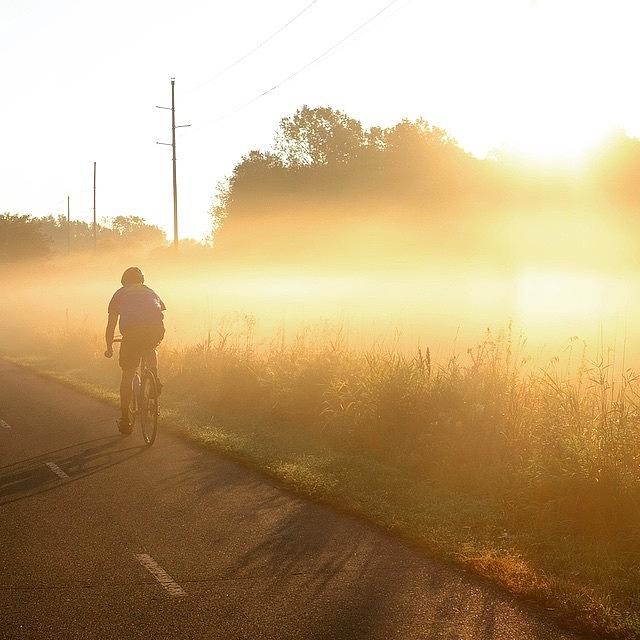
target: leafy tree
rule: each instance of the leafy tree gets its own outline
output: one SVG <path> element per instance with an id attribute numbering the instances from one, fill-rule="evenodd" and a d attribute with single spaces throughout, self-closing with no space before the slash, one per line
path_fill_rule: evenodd
<path id="1" fill-rule="evenodd" d="M 44 257 L 49 254 L 49 243 L 47 237 L 42 231 L 41 221 L 29 215 L 13 215 L 6 213 L 0 215 L 0 261 L 5 262 L 34 258 Z"/>
<path id="2" fill-rule="evenodd" d="M 63 215 L 55 217 L 51 215 L 39 219 L 28 215 L 12 215 L 7 213 L 0 215 L 0 260 L 4 262 L 67 253 L 70 239 L 70 248 L 72 252 L 91 250 L 94 246 L 93 225 L 82 221 L 73 221 L 69 224 Z M 139 246 L 155 247 L 167 244 L 164 232 L 156 226 L 146 223 L 143 218 L 136 216 L 117 216 L 109 224 L 98 224 L 97 229 L 98 250 L 111 249 L 118 247 Z"/>
<path id="3" fill-rule="evenodd" d="M 471 216 L 497 207 L 569 205 L 579 192 L 585 194 L 585 185 L 595 189 L 594 193 L 626 212 L 640 207 L 640 141 L 621 134 L 606 148 L 600 150 L 588 171 L 578 178 L 568 172 L 542 170 L 503 154 L 481 160 L 464 151 L 446 131 L 422 119 L 412 121 L 405 119 L 388 128 L 374 127 L 366 130 L 361 123 L 342 112 L 328 107 L 311 108 L 304 105 L 291 116 L 281 119 L 272 150 L 255 150 L 242 157 L 226 184 L 219 187 L 216 204 L 212 209 L 216 247 L 224 246 L 226 237 L 231 238 L 229 246 L 246 245 L 247 220 L 256 221 L 278 215 L 278 227 L 264 224 L 262 234 L 289 234 L 292 246 L 302 241 L 302 229 L 311 229 L 309 222 L 361 212 L 383 216 L 401 216 L 425 229 L 436 224 L 440 229 L 456 211 Z"/>
<path id="4" fill-rule="evenodd" d="M 459 147 L 457 143 L 445 130 L 431 125 L 425 119 L 419 119 L 413 122 L 405 119 L 396 125 L 383 131 L 382 135 L 384 172 L 387 178 L 386 182 L 390 192 L 396 196 L 426 204 L 444 198 L 452 201 L 460 197 L 465 188 L 469 186 L 467 179 L 470 175 L 472 166 L 476 161 Z"/>
<path id="5" fill-rule="evenodd" d="M 342 112 L 328 107 L 310 108 L 304 105 L 291 116 L 281 120 L 276 136 L 273 151 L 254 150 L 244 156 L 235 167 L 228 183 L 218 190 L 216 205 L 211 209 L 216 230 L 224 219 L 223 236 L 236 219 L 249 216 L 262 216 L 290 211 L 341 211 L 359 202 L 363 211 L 369 209 L 369 202 L 378 206 L 408 203 L 420 209 L 447 198 L 454 200 L 478 191 L 480 162 L 463 151 L 447 132 L 421 119 L 414 122 L 404 120 L 390 128 L 373 127 L 366 131 L 361 123 Z"/>
<path id="6" fill-rule="evenodd" d="M 161 245 L 166 243 L 166 235 L 159 227 L 147 223 L 142 217 L 136 216 L 116 216 L 111 221 L 111 228 L 116 236 L 119 240 L 128 244 L 136 244 Z"/>
<path id="7" fill-rule="evenodd" d="M 355 159 L 365 143 L 365 135 L 361 123 L 342 112 L 328 107 L 312 108 L 303 105 L 292 117 L 282 119 L 276 138 L 275 148 L 285 165 L 292 166 L 343 164 Z"/>
<path id="8" fill-rule="evenodd" d="M 67 252 L 68 244 L 68 225 L 66 216 L 62 215 L 54 217 L 50 215 L 39 219 L 43 234 L 47 237 L 53 253 L 63 253 Z M 93 226 L 83 221 L 72 220 L 69 226 L 72 251 L 86 250 L 93 247 Z"/>
<path id="9" fill-rule="evenodd" d="M 218 206 L 219 222 L 225 216 L 234 213 L 260 212 L 265 213 L 273 211 L 279 201 L 287 192 L 288 187 L 287 172 L 280 158 L 274 153 L 253 150 L 243 157 L 240 163 L 236 165 L 226 188 L 221 188 L 218 193 Z M 224 211 L 219 207 L 224 207 Z"/>

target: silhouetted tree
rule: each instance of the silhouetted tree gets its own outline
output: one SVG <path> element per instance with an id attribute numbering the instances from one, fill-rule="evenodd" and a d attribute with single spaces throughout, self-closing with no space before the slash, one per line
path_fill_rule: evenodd
<path id="1" fill-rule="evenodd" d="M 365 143 L 365 136 L 361 123 L 342 112 L 327 107 L 313 108 L 303 106 L 293 116 L 282 119 L 276 138 L 275 149 L 286 166 L 326 165 L 337 163 L 345 164 L 354 160 Z"/>
<path id="2" fill-rule="evenodd" d="M 394 221 L 418 222 L 427 239 L 430 228 L 444 229 L 453 215 L 481 216 L 485 212 L 514 207 L 557 207 L 560 212 L 576 203 L 576 194 L 585 192 L 585 184 L 626 212 L 640 208 L 640 142 L 621 133 L 605 150 L 600 150 L 589 171 L 577 177 L 574 173 L 526 163 L 502 153 L 480 160 L 464 150 L 446 131 L 422 119 L 412 121 L 405 119 L 389 128 L 373 127 L 366 131 L 361 123 L 342 112 L 328 107 L 311 108 L 304 106 L 280 122 L 272 150 L 251 151 L 236 165 L 228 181 L 218 192 L 216 205 L 213 209 L 216 247 L 241 247 L 248 232 L 257 232 L 248 223 L 269 220 L 269 216 L 278 216 L 278 225 L 262 224 L 258 232 L 264 235 L 265 245 L 278 234 L 289 241 L 293 252 L 296 245 L 322 236 L 321 222 L 330 217 L 339 220 L 342 215 L 377 215 L 382 219 L 393 216 Z"/>
<path id="3" fill-rule="evenodd" d="M 295 211 L 301 204 L 308 210 L 321 204 L 339 211 L 342 203 L 377 203 L 392 202 L 396 204 L 408 203 L 423 208 L 437 200 L 460 197 L 464 191 L 474 188 L 474 177 L 479 161 L 464 152 L 446 132 L 421 120 L 413 122 L 405 120 L 390 128 L 373 127 L 367 131 L 361 123 L 340 111 L 326 107 L 314 108 L 303 106 L 293 116 L 282 119 L 277 132 L 273 151 L 251 151 L 237 164 L 227 184 L 218 191 L 217 205 L 211 210 L 217 227 L 224 218 L 227 225 L 242 217 Z"/>
<path id="4" fill-rule="evenodd" d="M 42 225 L 41 221 L 29 215 L 12 215 L 6 214 L 0 214 L 0 261 L 7 262 L 18 260 L 43 257 L 49 254 L 49 242 L 42 230 Z"/>
<path id="5" fill-rule="evenodd" d="M 54 217 L 50 215 L 38 219 L 42 233 L 47 237 L 52 253 L 66 253 L 68 245 L 67 234 L 67 221 L 66 216 L 62 215 Z M 93 247 L 93 230 L 92 225 L 82 221 L 72 220 L 70 224 L 71 248 L 72 251 L 78 251 L 88 249 Z"/>
<path id="6" fill-rule="evenodd" d="M 71 252 L 90 250 L 94 248 L 93 228 L 92 224 L 80 221 L 72 221 L 68 225 L 66 217 L 62 215 L 55 217 L 51 215 L 41 218 L 24 215 L 2 214 L 0 218 L 0 261 L 8 261 L 67 253 L 69 245 L 68 240 L 69 234 Z M 167 244 L 164 232 L 156 226 L 148 224 L 139 216 L 116 216 L 109 225 L 99 224 L 97 228 L 98 250 L 122 247 L 142 247 L 151 248 Z"/>
<path id="7" fill-rule="evenodd" d="M 116 216 L 111 221 L 111 228 L 118 239 L 122 242 L 128 244 L 162 245 L 166 243 L 166 235 L 159 227 L 147 223 L 142 217 L 136 216 Z"/>
<path id="8" fill-rule="evenodd" d="M 224 204 L 226 215 L 249 213 L 272 213 L 288 190 L 287 173 L 282 162 L 278 156 L 272 153 L 253 150 L 246 155 L 235 167 L 226 190 L 218 196 Z"/>

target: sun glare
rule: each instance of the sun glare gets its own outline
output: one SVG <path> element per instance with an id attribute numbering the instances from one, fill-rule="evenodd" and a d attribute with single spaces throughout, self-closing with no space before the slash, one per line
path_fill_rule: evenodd
<path id="1" fill-rule="evenodd" d="M 594 128 L 592 121 L 581 126 L 577 123 L 572 124 L 565 122 L 555 126 L 542 122 L 532 126 L 529 130 L 521 132 L 518 136 L 514 136 L 514 151 L 527 158 L 535 164 L 547 166 L 551 168 L 560 168 L 564 167 L 580 169 L 588 159 L 590 154 L 600 146 L 611 133 L 613 128 L 603 127 L 599 129 Z"/>
<path id="2" fill-rule="evenodd" d="M 608 21 L 615 21 L 615 11 L 605 11 L 605 3 L 587 3 L 568 0 L 562 2 L 541 0 L 537 2 L 510 3 L 503 7 L 506 17 L 499 26 L 484 25 L 485 36 L 479 50 L 488 71 L 476 88 L 479 103 L 472 111 L 477 117 L 462 124 L 456 133 L 473 152 L 482 154 L 497 149 L 537 164 L 572 167 L 580 164 L 586 154 L 600 143 L 609 132 L 622 126 L 622 105 L 629 103 L 632 89 L 620 76 L 620 36 L 628 27 L 615 22 L 616 31 Z M 461 94 L 458 99 L 462 104 L 465 100 Z"/>
<path id="3" fill-rule="evenodd" d="M 516 285 L 517 306 L 520 316 L 526 321 L 541 321 L 548 322 L 554 319 L 564 320 L 599 316 L 604 309 L 605 287 L 601 281 L 589 275 L 537 270 L 530 270 L 522 273 L 517 280 Z"/>
<path id="4" fill-rule="evenodd" d="M 533 122 L 531 128 L 513 135 L 507 151 L 512 155 L 539 165 L 578 168 L 587 158 L 589 153 L 600 143 L 604 140 L 606 135 L 606 131 L 595 131 L 591 128 L 570 127 L 559 130 L 547 123 L 541 122 Z"/>

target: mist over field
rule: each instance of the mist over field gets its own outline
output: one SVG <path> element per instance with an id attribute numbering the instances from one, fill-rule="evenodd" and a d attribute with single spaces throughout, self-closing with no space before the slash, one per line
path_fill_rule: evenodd
<path id="1" fill-rule="evenodd" d="M 511 332 L 526 337 L 528 352 L 543 359 L 557 355 L 572 338 L 587 342 L 594 358 L 608 351 L 628 366 L 640 356 L 640 338 L 633 329 L 639 309 L 640 226 L 634 213 L 640 201 L 637 173 L 640 162 L 640 141 L 618 132 L 572 164 L 546 164 L 500 153 L 482 160 L 463 150 L 447 132 L 422 119 L 404 120 L 389 128 L 365 127 L 356 119 L 330 107 L 302 107 L 279 123 L 271 148 L 249 151 L 216 190 L 211 211 L 212 233 L 207 246 L 186 241 L 177 252 L 166 246 L 164 232 L 139 218 L 118 216 L 98 226 L 95 237 L 91 225 L 63 218 L 1 217 L 0 243 L 4 256 L 1 277 L 13 301 L 4 318 L 2 333 L 14 336 L 62 329 L 101 334 L 109 297 L 118 286 L 121 272 L 133 263 L 141 266 L 167 305 L 167 342 L 176 345 L 200 341 L 222 332 L 251 332 L 256 342 L 293 341 L 300 332 L 333 332 L 354 346 L 378 345 L 410 352 L 427 346 L 446 357 L 454 347 L 463 350 L 480 340 L 487 329 L 498 332 L 511 325 Z"/>
<path id="2" fill-rule="evenodd" d="M 248 225 L 235 255 L 219 257 L 214 250 L 177 260 L 172 250 L 131 252 L 103 251 L 97 256 L 90 252 L 3 267 L 1 277 L 3 289 L 11 294 L 11 303 L 5 310 L 2 326 L 2 342 L 9 348 L 17 337 L 67 330 L 81 330 L 101 336 L 106 320 L 106 305 L 125 267 L 138 263 L 146 273 L 147 282 L 166 302 L 167 343 L 177 345 L 200 341 L 220 332 L 251 332 L 257 344 L 275 339 L 293 341 L 298 333 L 340 334 L 341 339 L 357 347 L 379 343 L 387 348 L 408 351 L 427 346 L 444 357 L 455 347 L 461 351 L 481 339 L 486 329 L 498 332 L 511 322 L 513 333 L 525 335 L 529 352 L 544 359 L 554 357 L 574 335 L 587 342 L 594 358 L 599 348 L 615 348 L 619 359 L 626 350 L 626 364 L 633 365 L 640 352 L 640 340 L 633 328 L 640 309 L 637 293 L 640 277 L 634 270 L 636 241 L 604 216 L 578 216 L 571 220 L 529 213 L 514 218 L 505 213 L 488 221 L 446 220 L 437 228 L 389 223 L 388 219 L 341 218 L 339 222 L 297 215 L 294 239 L 286 232 L 290 219 L 274 217 Z"/>

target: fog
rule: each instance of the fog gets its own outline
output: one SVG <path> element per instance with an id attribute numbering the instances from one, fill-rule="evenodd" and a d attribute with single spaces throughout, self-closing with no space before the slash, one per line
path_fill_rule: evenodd
<path id="1" fill-rule="evenodd" d="M 636 265 L 637 242 L 629 224 L 613 217 L 575 211 L 561 216 L 532 210 L 473 217 L 444 216 L 430 226 L 389 223 L 387 219 L 342 218 L 338 221 L 298 216 L 294 235 L 285 216 L 236 228 L 219 251 L 194 252 L 182 247 L 176 257 L 171 249 L 133 254 L 112 252 L 88 253 L 3 267 L 1 281 L 6 300 L 0 332 L 0 346 L 4 351 L 27 350 L 35 336 L 76 330 L 101 336 L 105 325 L 107 304 L 125 267 L 136 263 L 144 269 L 147 283 L 166 301 L 167 346 L 174 347 L 224 333 L 250 336 L 258 344 L 278 340 L 292 341 L 302 333 L 317 339 L 341 339 L 357 347 L 372 345 L 405 350 L 429 346 L 436 357 L 462 351 L 482 338 L 487 329 L 500 333 L 509 325 L 514 336 L 525 336 L 529 351 L 543 360 L 561 352 L 573 337 L 586 341 L 594 357 L 605 348 L 630 365 L 640 360 L 640 337 L 634 329 L 639 310 L 640 271 Z"/>

